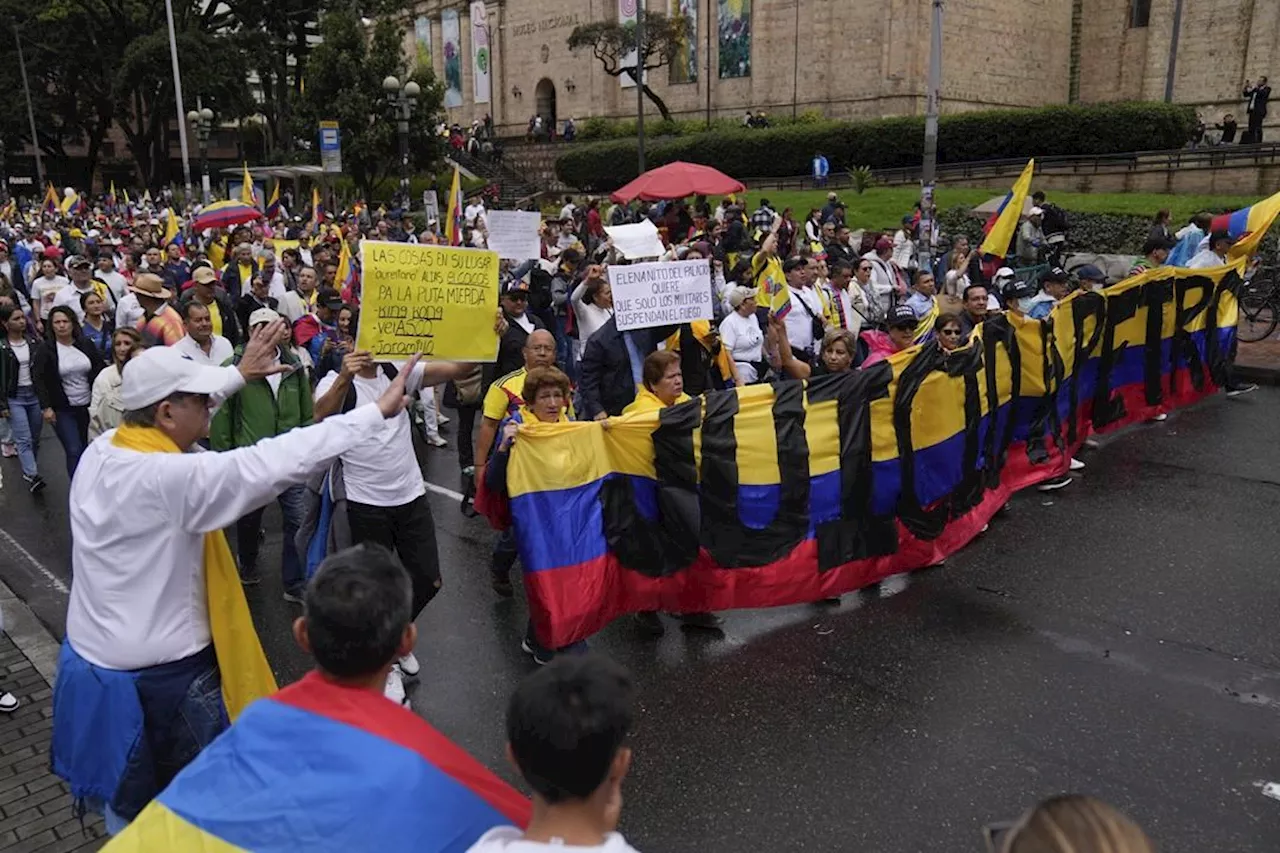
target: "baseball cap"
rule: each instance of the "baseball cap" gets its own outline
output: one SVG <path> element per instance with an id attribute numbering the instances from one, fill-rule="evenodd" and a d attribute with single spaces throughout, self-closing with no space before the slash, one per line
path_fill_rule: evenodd
<path id="1" fill-rule="evenodd" d="M 528 294 L 528 286 L 526 281 L 522 278 L 512 278 L 503 286 L 503 295 L 519 298 L 527 298 Z"/>
<path id="2" fill-rule="evenodd" d="M 1001 290 L 1001 295 L 1006 303 L 1012 300 L 1029 298 L 1036 295 L 1037 289 L 1034 285 L 1026 281 L 1015 279 L 1004 284 Z"/>
<path id="3" fill-rule="evenodd" d="M 1236 241 L 1227 230 L 1215 230 L 1210 234 L 1209 243 L 1210 246 L 1220 241 L 1227 241 L 1233 243 Z"/>
<path id="4" fill-rule="evenodd" d="M 209 284 L 213 282 L 218 278 L 216 274 L 209 266 L 201 266 L 193 270 L 192 275 L 192 280 L 199 284 Z"/>
<path id="5" fill-rule="evenodd" d="M 1143 249 L 1143 255 L 1148 255 L 1155 251 L 1163 249 L 1168 250 L 1172 249 L 1176 244 L 1175 240 L 1161 236 L 1155 236 L 1147 239 L 1144 244 Z"/>
<path id="6" fill-rule="evenodd" d="M 224 368 L 205 366 L 185 357 L 177 350 L 170 347 L 150 347 L 131 360 L 122 378 L 121 391 L 121 402 L 125 411 L 137 411 L 157 403 L 176 393 L 212 394 L 221 390 L 227 384 L 227 374 Z"/>
<path id="7" fill-rule="evenodd" d="M 1094 264 L 1084 264 L 1076 269 L 1076 275 L 1079 280 L 1084 281 L 1093 281 L 1106 282 L 1106 276 L 1104 272 Z"/>
<path id="8" fill-rule="evenodd" d="M 998 269 L 994 275 L 993 282 L 997 283 L 1007 279 L 1011 279 L 1016 275 L 1013 269 L 1007 266 L 1003 266 Z"/>
<path id="9" fill-rule="evenodd" d="M 91 261 L 86 257 L 79 255 L 72 255 L 67 260 L 65 265 L 69 268 L 90 268 L 92 265 Z"/>
<path id="10" fill-rule="evenodd" d="M 893 308 L 886 319 L 886 325 L 889 327 L 902 327 L 909 326 L 913 328 L 919 323 L 914 311 L 908 305 L 898 305 Z"/>
<path id="11" fill-rule="evenodd" d="M 58 259 L 62 257 L 63 252 L 58 246 L 46 246 L 40 253 L 45 259 Z"/>
<path id="12" fill-rule="evenodd" d="M 799 257 L 788 258 L 784 263 L 783 268 L 784 273 L 789 273 L 808 264 L 808 259 Z"/>
<path id="13" fill-rule="evenodd" d="M 272 309 L 267 307 L 262 307 L 255 310 L 249 315 L 248 322 L 250 328 L 263 323 L 269 323 L 281 317 L 281 315 Z"/>
<path id="14" fill-rule="evenodd" d="M 321 305 L 334 310 L 340 309 L 344 304 L 340 294 L 333 288 L 324 287 L 319 289 L 317 295 L 317 305 Z"/>
<path id="15" fill-rule="evenodd" d="M 1063 268 L 1055 266 L 1045 273 L 1042 280 L 1047 281 L 1062 282 L 1069 281 L 1070 277 L 1069 273 Z"/>

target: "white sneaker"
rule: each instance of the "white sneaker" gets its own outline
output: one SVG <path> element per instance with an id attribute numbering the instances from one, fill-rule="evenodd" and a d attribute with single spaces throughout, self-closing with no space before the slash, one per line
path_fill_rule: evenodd
<path id="1" fill-rule="evenodd" d="M 418 675 L 420 671 L 420 664 L 414 653 L 410 653 L 399 659 L 399 666 L 404 675 L 412 677 Z"/>
<path id="2" fill-rule="evenodd" d="M 19 700 L 10 692 L 4 692 L 0 697 L 0 712 L 5 713 L 10 713 L 16 710 L 20 704 Z"/>
<path id="3" fill-rule="evenodd" d="M 1161 413 L 1153 416 L 1150 420 L 1153 422 L 1162 422 L 1168 419 L 1168 413 Z"/>
<path id="4" fill-rule="evenodd" d="M 1069 464 L 1069 470 L 1074 471 L 1082 470 L 1086 468 L 1085 463 L 1075 458 L 1071 458 Z"/>
<path id="5" fill-rule="evenodd" d="M 450 423 L 450 418 L 445 415 L 441 413 L 437 413 L 437 421 L 438 425 L 444 425 Z"/>
<path id="6" fill-rule="evenodd" d="M 428 436 L 428 442 L 432 447 L 440 448 L 448 446 L 447 440 L 438 435 Z"/>
<path id="7" fill-rule="evenodd" d="M 1084 441 L 1084 447 L 1091 449 L 1097 449 L 1101 448 L 1102 444 L 1098 439 L 1090 437 Z"/>
<path id="8" fill-rule="evenodd" d="M 384 689 L 384 694 L 387 699 L 401 706 L 408 706 L 408 701 L 403 681 L 403 675 L 398 664 L 392 667 L 388 674 Z"/>

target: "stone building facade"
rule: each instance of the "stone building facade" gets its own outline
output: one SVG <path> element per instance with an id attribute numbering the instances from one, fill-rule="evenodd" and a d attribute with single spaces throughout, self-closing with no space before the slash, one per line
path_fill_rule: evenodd
<path id="1" fill-rule="evenodd" d="M 633 117 L 636 110 L 635 89 L 606 74 L 590 52 L 571 53 L 565 42 L 576 24 L 618 19 L 622 9 L 644 1 L 646 10 L 670 12 L 677 7 L 696 20 L 692 81 L 682 82 L 666 67 L 650 74 L 649 81 L 677 118 L 741 116 L 748 108 L 782 116 L 814 110 L 838 119 L 922 113 L 925 105 L 932 0 L 490 0 L 486 5 L 490 99 L 479 103 L 474 96 L 476 59 L 471 30 L 472 0 L 421 0 L 406 21 L 406 55 L 429 60 L 442 80 L 445 70 L 445 16 L 458 16 L 461 102 L 449 109 L 450 120 L 465 124 L 489 114 L 503 134 L 520 133 L 534 113 L 561 124 L 566 117 Z M 1163 98 L 1175 0 L 945 0 L 943 111 Z M 1245 81 L 1280 68 L 1280 3 L 1275 0 L 1199 0 L 1184 2 L 1173 99 L 1197 105 L 1211 124 L 1228 111 L 1244 114 L 1240 91 Z M 750 76 L 721 76 L 719 22 L 747 10 L 750 22 Z"/>

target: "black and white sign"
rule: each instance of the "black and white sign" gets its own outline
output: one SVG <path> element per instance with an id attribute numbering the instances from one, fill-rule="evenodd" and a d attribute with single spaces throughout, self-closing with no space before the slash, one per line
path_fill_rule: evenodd
<path id="1" fill-rule="evenodd" d="M 612 291 L 617 328 L 622 331 L 688 322 L 700 319 L 713 320 L 710 268 L 706 260 L 651 263 L 609 267 L 608 276 Z"/>

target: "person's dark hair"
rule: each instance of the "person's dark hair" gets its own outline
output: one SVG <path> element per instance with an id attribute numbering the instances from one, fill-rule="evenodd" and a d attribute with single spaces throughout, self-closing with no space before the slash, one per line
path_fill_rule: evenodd
<path id="1" fill-rule="evenodd" d="M 607 280 L 601 277 L 589 279 L 588 278 L 582 299 L 585 304 L 595 305 L 595 300 L 604 286 L 608 284 Z"/>
<path id="2" fill-rule="evenodd" d="M 649 354 L 644 360 L 642 370 L 642 377 L 644 386 L 651 390 L 664 376 L 667 370 L 672 365 L 681 363 L 679 354 L 671 350 L 661 350 Z"/>
<path id="3" fill-rule="evenodd" d="M 1153 220 L 1155 224 L 1160 224 L 1168 222 L 1171 217 L 1171 212 L 1168 208 L 1158 210 Z"/>
<path id="4" fill-rule="evenodd" d="M 963 325 L 958 314 L 951 312 L 942 312 L 936 319 L 933 327 L 935 332 L 940 332 L 948 323 L 953 323 L 963 329 Z"/>
<path id="5" fill-rule="evenodd" d="M 1036 191 L 1032 196 L 1033 203 L 1038 206 L 1045 200 L 1046 196 L 1043 191 Z"/>
<path id="6" fill-rule="evenodd" d="M 1144 244 L 1143 249 L 1143 255 L 1148 256 L 1159 250 L 1168 250 L 1170 247 L 1170 241 L 1163 237 L 1155 236 L 1147 239 Z"/>
<path id="7" fill-rule="evenodd" d="M 507 710 L 507 739 L 520 772 L 534 791 L 550 804 L 586 799 L 603 784 L 632 724 L 633 685 L 627 672 L 607 657 L 595 653 L 559 656 L 550 664 L 524 679 L 513 694 Z"/>
<path id="8" fill-rule="evenodd" d="M 807 256 L 801 255 L 802 256 L 793 257 L 786 260 L 783 265 L 783 270 L 784 274 L 788 274 L 807 265 L 809 260 Z M 801 250 L 808 247 L 802 245 Z"/>
<path id="9" fill-rule="evenodd" d="M 26 317 L 25 313 L 17 303 L 6 299 L 9 303 L 7 309 L 3 311 L 3 322 L 7 324 L 9 320 L 11 320 L 14 313 L 17 312 L 23 313 L 24 321 Z"/>
<path id="10" fill-rule="evenodd" d="M 90 290 L 80 294 L 79 300 L 82 310 L 87 311 L 87 300 L 92 297 L 97 297 L 103 300 L 105 305 L 105 300 L 99 292 L 95 289 L 91 288 Z"/>
<path id="11" fill-rule="evenodd" d="M 1207 232 L 1212 225 L 1213 217 L 1209 212 L 1202 211 L 1193 215 L 1191 222 L 1202 230 Z"/>
<path id="12" fill-rule="evenodd" d="M 571 392 L 570 380 L 562 371 L 555 367 L 539 367 L 528 371 L 523 386 L 521 395 L 528 404 L 532 405 L 541 389 L 550 386 L 558 387 L 568 400 Z"/>
<path id="13" fill-rule="evenodd" d="M 829 277 L 834 277 L 838 271 L 847 271 L 852 276 L 853 270 L 853 266 L 848 260 L 842 259 L 838 259 L 829 262 L 828 273 Z"/>
<path id="14" fill-rule="evenodd" d="M 51 309 L 49 313 L 49 324 L 50 334 L 52 338 L 52 321 L 55 314 L 63 314 L 70 320 L 72 327 L 72 335 L 73 339 L 78 339 L 81 335 L 81 328 L 80 323 L 74 311 L 70 306 L 60 305 Z"/>
<path id="15" fill-rule="evenodd" d="M 180 303 L 179 307 L 180 313 L 184 323 L 190 321 L 190 312 L 194 307 L 198 307 L 208 311 L 208 306 L 195 299 L 191 299 Z"/>
<path id="16" fill-rule="evenodd" d="M 313 657 L 322 671 L 341 678 L 355 678 L 373 675 L 395 658 L 405 631 L 412 618 L 412 588 L 409 576 L 399 560 L 391 551 L 376 543 L 363 543 L 330 555 L 320 565 L 305 591 L 303 614 Z"/>
<path id="17" fill-rule="evenodd" d="M 986 294 L 990 292 L 987 286 L 981 283 L 972 283 L 964 288 L 962 299 L 967 302 L 970 295 L 970 292 L 976 289 L 982 289 Z"/>

